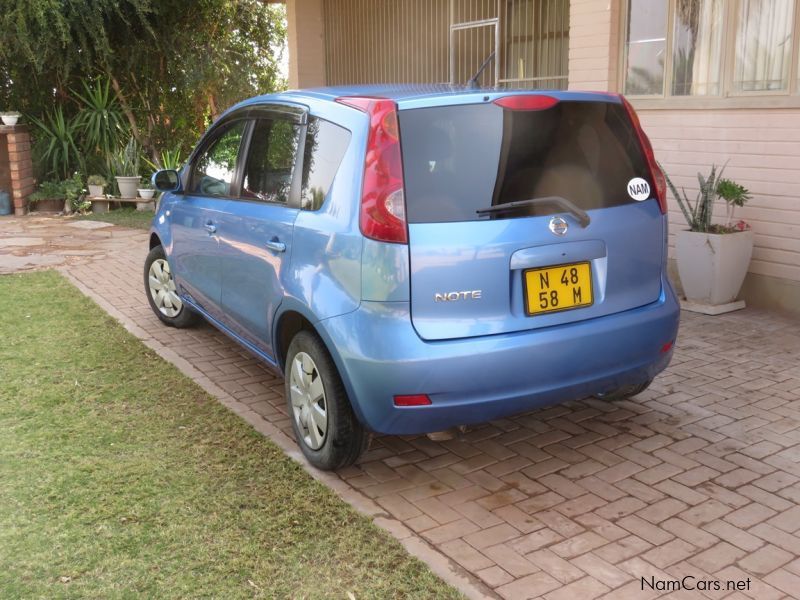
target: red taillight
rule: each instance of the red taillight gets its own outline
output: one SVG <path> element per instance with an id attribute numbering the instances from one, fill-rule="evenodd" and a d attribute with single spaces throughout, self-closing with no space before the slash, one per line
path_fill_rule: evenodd
<path id="1" fill-rule="evenodd" d="M 667 353 L 671 350 L 673 346 L 673 342 L 669 341 L 663 345 L 660 351 L 662 353 Z"/>
<path id="2" fill-rule="evenodd" d="M 532 95 L 514 95 L 506 96 L 496 99 L 493 103 L 506 109 L 513 110 L 523 111 L 546 110 L 558 103 L 558 99 L 545 95 Z"/>
<path id="3" fill-rule="evenodd" d="M 370 123 L 365 162 L 360 215 L 360 230 L 367 237 L 380 241 L 404 244 L 408 241 L 403 183 L 403 171 L 396 103 L 386 98 L 357 97 L 339 97 L 336 101 L 367 113 Z"/>
<path id="4" fill-rule="evenodd" d="M 659 203 L 660 209 L 663 215 L 667 213 L 667 197 L 666 193 L 667 189 L 666 180 L 663 173 L 655 160 L 654 152 L 650 141 L 648 137 L 642 129 L 638 116 L 630 103 L 620 94 L 621 102 L 627 111 L 630 119 L 637 133 L 638 138 L 646 159 L 654 186 L 655 195 Z"/>
<path id="5" fill-rule="evenodd" d="M 431 404 L 430 398 L 425 394 L 418 394 L 414 395 L 394 395 L 394 402 L 395 406 L 422 406 Z"/>

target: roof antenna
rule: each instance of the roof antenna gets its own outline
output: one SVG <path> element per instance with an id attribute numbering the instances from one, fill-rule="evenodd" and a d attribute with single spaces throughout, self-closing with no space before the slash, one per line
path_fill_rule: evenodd
<path id="1" fill-rule="evenodd" d="M 484 70 L 495 56 L 495 51 L 492 51 L 488 57 L 486 58 L 472 78 L 468 80 L 467 85 L 467 89 L 478 89 L 478 79 L 481 75 Z"/>

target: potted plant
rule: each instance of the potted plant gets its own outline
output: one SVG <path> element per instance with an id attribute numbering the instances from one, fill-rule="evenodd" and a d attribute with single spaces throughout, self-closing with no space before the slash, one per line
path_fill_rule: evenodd
<path id="1" fill-rule="evenodd" d="M 131 138 L 126 145 L 113 158 L 112 162 L 115 175 L 121 198 L 136 198 L 139 181 L 139 167 L 140 153 L 138 145 L 135 139 Z"/>
<path id="2" fill-rule="evenodd" d="M 105 178 L 99 175 L 90 175 L 87 180 L 87 185 L 90 198 L 91 197 L 100 198 L 104 197 L 104 189 L 107 184 Z"/>
<path id="3" fill-rule="evenodd" d="M 8 126 L 12 126 L 16 125 L 21 114 L 15 111 L 11 111 L 9 112 L 4 112 L 0 113 L 0 119 L 2 119 L 3 124 Z"/>
<path id="4" fill-rule="evenodd" d="M 146 200 L 152 200 L 155 194 L 155 190 L 150 182 L 149 178 L 142 178 L 138 190 L 139 197 Z"/>
<path id="5" fill-rule="evenodd" d="M 58 181 L 44 181 L 39 185 L 38 189 L 29 196 L 28 200 L 31 210 L 46 212 L 62 212 L 64 209 L 66 196 L 63 183 Z"/>
<path id="6" fill-rule="evenodd" d="M 753 232 L 743 220 L 733 224 L 733 214 L 736 206 L 743 206 L 751 196 L 746 188 L 730 180 L 721 178 L 724 167 L 717 172 L 716 166 L 712 166 L 708 179 L 698 173 L 700 188 L 695 202 L 690 201 L 684 190 L 680 193 L 665 173 L 666 180 L 690 228 L 678 231 L 676 237 L 676 257 L 679 275 L 687 301 L 684 308 L 708 314 L 718 314 L 744 308 L 744 302 L 736 300 L 748 269 L 753 247 Z M 722 198 L 726 203 L 726 223 L 720 224 L 711 222 L 716 198 Z"/>

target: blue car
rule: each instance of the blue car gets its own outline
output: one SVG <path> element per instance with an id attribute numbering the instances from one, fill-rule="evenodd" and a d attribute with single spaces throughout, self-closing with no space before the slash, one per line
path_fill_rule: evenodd
<path id="1" fill-rule="evenodd" d="M 622 96 L 589 92 L 488 90 L 443 86 L 363 86 L 296 91 L 253 98 L 232 107 L 209 128 L 181 171 L 161 170 L 152 179 L 163 193 L 153 224 L 143 280 L 154 313 L 167 325 L 185 328 L 202 316 L 285 377 L 287 407 L 299 445 L 311 464 L 333 470 L 353 463 L 368 445 L 370 433 L 417 434 L 484 422 L 558 402 L 594 396 L 613 400 L 641 393 L 669 363 L 678 328 L 679 306 L 666 274 L 667 230 L 665 181 L 633 109 Z"/>

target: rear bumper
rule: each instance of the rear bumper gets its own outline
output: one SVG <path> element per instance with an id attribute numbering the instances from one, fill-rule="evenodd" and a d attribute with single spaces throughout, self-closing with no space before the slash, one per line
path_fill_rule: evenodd
<path id="1" fill-rule="evenodd" d="M 609 391 L 624 385 L 642 383 L 653 378 L 669 364 L 673 350 L 662 352 L 663 345 L 676 339 L 679 319 L 679 304 L 669 283 L 664 280 L 661 296 L 655 303 L 618 314 L 565 325 L 524 332 L 445 341 L 429 342 L 421 340 L 412 327 L 407 302 L 381 303 L 363 302 L 356 311 L 321 322 L 323 337 L 331 350 L 358 417 L 372 431 L 391 434 L 413 434 L 441 430 L 455 425 L 480 423 L 547 405 Z M 394 394 L 428 394 L 433 404 L 419 407 L 397 407 L 392 403 Z"/>

